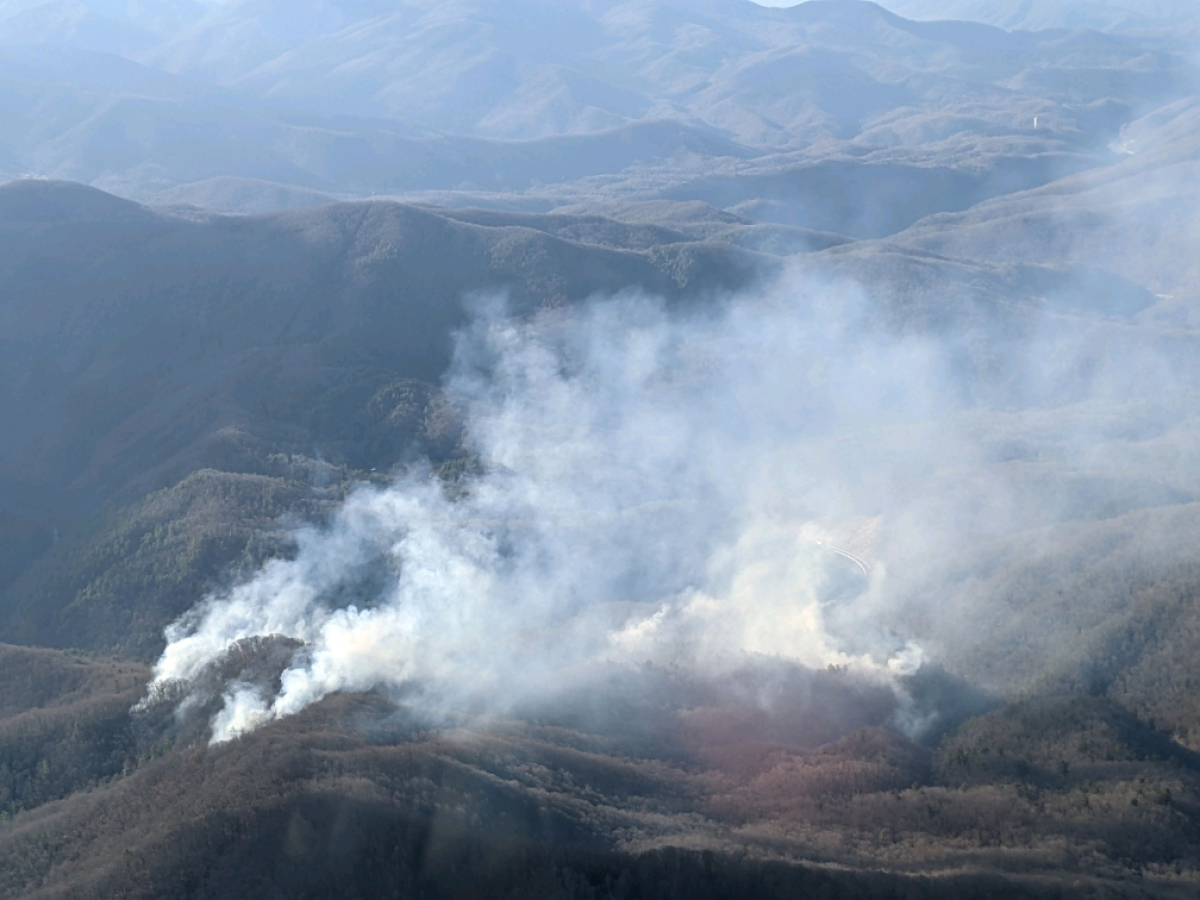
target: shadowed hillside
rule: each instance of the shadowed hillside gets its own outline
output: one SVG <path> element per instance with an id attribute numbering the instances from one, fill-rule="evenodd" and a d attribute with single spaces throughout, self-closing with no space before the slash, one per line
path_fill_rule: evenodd
<path id="1" fill-rule="evenodd" d="M 78 185 L 26 181 L 0 188 L 0 290 L 5 296 L 0 408 L 8 426 L 0 440 L 1 519 L 20 539 L 6 546 L 0 580 L 10 583 L 30 560 L 63 537 L 41 570 L 53 585 L 12 584 L 12 602 L 30 611 L 8 620 L 5 633 L 38 642 L 108 648 L 153 645 L 163 626 L 189 604 L 184 596 L 253 549 L 246 543 L 285 512 L 308 517 L 338 496 L 338 486 L 420 454 L 441 462 L 462 456 L 453 412 L 440 397 L 438 381 L 450 357 L 452 332 L 467 322 L 466 304 L 476 291 L 506 298 L 517 315 L 631 287 L 692 302 L 742 287 L 764 273 L 765 259 L 727 245 L 694 240 L 668 229 L 626 225 L 602 217 L 459 215 L 390 203 L 348 204 L 252 219 L 159 213 Z M 128 600 L 148 590 L 159 610 L 141 625 L 129 620 Z M 162 606 L 164 577 L 184 593 L 170 612 Z M 253 478 L 212 474 L 206 483 L 178 484 L 200 468 Z M 154 490 L 167 491 L 123 513 L 114 510 Z M 203 502 L 221 513 L 198 513 L 194 491 L 213 491 Z M 124 609 L 113 616 L 110 606 L 119 596 Z"/>

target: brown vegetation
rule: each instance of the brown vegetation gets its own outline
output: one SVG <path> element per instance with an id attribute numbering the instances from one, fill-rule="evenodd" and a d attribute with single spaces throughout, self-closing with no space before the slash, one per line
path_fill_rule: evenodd
<path id="1" fill-rule="evenodd" d="M 228 744 L 208 747 L 172 715 L 128 714 L 148 675 L 141 667 L 49 651 L 4 648 L 4 686 L 0 746 L 10 817 L 0 825 L 0 896 L 76 897 L 383 896 L 711 897 L 726 896 L 948 897 L 1191 896 L 1199 884 L 1200 765 L 1190 752 L 1103 698 L 1070 697 L 1022 702 L 970 720 L 932 749 L 878 726 L 811 749 L 777 740 L 766 752 L 712 757 L 652 757 L 630 752 L 613 735 L 503 721 L 469 731 L 430 732 L 378 695 L 339 696 Z M 241 664 L 252 665 L 259 651 L 246 647 Z"/>

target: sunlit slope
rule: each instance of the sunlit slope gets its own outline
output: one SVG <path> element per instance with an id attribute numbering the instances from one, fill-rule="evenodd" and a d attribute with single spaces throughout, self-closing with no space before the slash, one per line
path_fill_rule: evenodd
<path id="1" fill-rule="evenodd" d="M 1038 262 L 1053 265 L 1087 265 L 1133 280 L 1155 294 L 1160 302 L 1145 314 L 1188 330 L 1196 326 L 1192 307 L 1200 277 L 1195 249 L 1200 231 L 1196 200 L 1200 167 L 1200 110 L 1192 97 L 1165 106 L 1130 124 L 1113 145 L 1125 156 L 1118 163 L 1057 181 L 1036 189 L 985 202 L 966 212 L 932 217 L 898 236 L 896 241 L 945 255 L 1008 262 Z"/>
<path id="2" fill-rule="evenodd" d="M 1116 897 L 1186 897 L 1195 889 L 1191 869 L 1180 865 L 1192 844 L 1198 765 L 1194 756 L 1103 700 L 1059 699 L 1021 703 L 975 720 L 932 751 L 887 729 L 866 727 L 819 748 L 778 741 L 727 746 L 688 743 L 688 716 L 662 715 L 653 726 L 657 752 L 606 734 L 559 726 L 494 721 L 489 733 L 424 733 L 379 696 L 333 697 L 305 713 L 219 748 L 189 747 L 189 724 L 148 712 L 104 718 L 121 682 L 136 688 L 144 672 L 42 652 L 3 648 L 3 661 L 29 665 L 31 652 L 46 658 L 30 674 L 48 682 L 57 671 L 113 690 L 65 687 L 46 696 L 50 709 L 39 715 L 41 764 L 21 754 L 31 732 L 20 715 L 0 720 L 9 776 L 27 788 L 8 799 L 9 818 L 0 827 L 3 896 L 223 896 L 244 894 L 247 884 L 285 898 L 313 894 L 467 897 L 499 892 L 554 897 L 652 897 L 677 892 L 693 897 L 831 895 L 850 897 L 1062 897 L 1089 890 Z M 78 758 L 79 749 L 99 750 L 93 731 L 114 741 L 112 757 Z M 47 803 L 71 776 L 90 789 Z M 53 732 L 61 704 L 76 717 L 74 728 Z"/>

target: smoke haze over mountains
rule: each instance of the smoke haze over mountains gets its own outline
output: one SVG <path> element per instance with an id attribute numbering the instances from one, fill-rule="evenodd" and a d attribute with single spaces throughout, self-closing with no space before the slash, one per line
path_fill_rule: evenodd
<path id="1" fill-rule="evenodd" d="M 258 578 L 209 603 L 179 626 L 157 669 L 160 679 L 193 678 L 238 640 L 279 635 L 304 642 L 306 650 L 282 676 L 282 690 L 267 709 L 249 686 L 229 694 L 213 735 L 223 740 L 261 719 L 294 712 L 335 689 L 409 688 L 452 711 L 508 712 L 602 678 L 604 666 L 670 666 L 706 679 L 727 674 L 758 656 L 819 668 L 846 665 L 884 678 L 919 664 L 919 649 L 866 634 L 870 621 L 853 622 L 857 646 L 842 646 L 826 632 L 822 608 L 829 581 L 840 574 L 848 604 L 872 585 L 803 528 L 819 518 L 876 516 L 887 502 L 853 471 L 832 482 L 831 444 L 854 437 L 847 424 L 865 419 L 899 428 L 938 414 L 943 377 L 921 343 L 853 342 L 794 276 L 762 297 L 739 299 L 705 311 L 667 311 L 660 301 L 629 295 L 515 324 L 490 308 L 462 335 L 448 384 L 450 402 L 464 411 L 467 444 L 482 469 L 453 500 L 422 465 L 387 489 L 355 493 L 327 532 L 306 532 L 294 561 L 271 563 Z"/>
<path id="2" fill-rule="evenodd" d="M 0 641 L 0 897 L 718 897 L 1194 897 L 1200 882 L 1200 313 L 1200 119 L 1196 4 L 1102 0 L 752 3 L 741 0 L 158 1 L 0 0 L 0 351 Z"/>
<path id="3" fill-rule="evenodd" d="M 301 642 L 274 696 L 264 684 L 233 683 L 213 724 L 213 740 L 222 741 L 337 691 L 387 687 L 430 716 L 512 713 L 588 687 L 596 695 L 609 668 L 665 667 L 705 681 L 725 678 L 761 659 L 815 669 L 842 667 L 905 692 L 895 676 L 913 674 L 924 660 L 923 642 L 948 639 L 946 631 L 902 634 L 895 608 L 907 600 L 904 617 L 931 618 L 898 589 L 918 572 L 930 594 L 914 603 L 938 604 L 945 589 L 929 583 L 941 559 L 960 557 L 972 543 L 1074 520 L 1087 520 L 1162 502 L 1190 500 L 1196 472 L 1191 464 L 1164 477 L 1176 441 L 1194 434 L 1194 350 L 1167 349 L 1150 333 L 1030 309 L 1013 318 L 1000 360 L 977 361 L 959 341 L 996 340 L 996 334 L 894 335 L 872 324 L 862 286 L 820 280 L 797 269 L 769 287 L 697 309 L 627 294 L 513 323 L 498 300 L 477 299 L 474 324 L 459 335 L 446 391 L 465 423 L 464 443 L 480 471 L 451 494 L 419 463 L 386 489 L 368 488 L 351 495 L 329 529 L 302 531 L 295 559 L 272 562 L 250 581 L 209 599 L 169 629 L 170 642 L 156 670 L 161 692 L 200 679 L 241 641 L 280 637 Z M 969 619 L 970 599 L 963 598 L 954 616 Z"/>

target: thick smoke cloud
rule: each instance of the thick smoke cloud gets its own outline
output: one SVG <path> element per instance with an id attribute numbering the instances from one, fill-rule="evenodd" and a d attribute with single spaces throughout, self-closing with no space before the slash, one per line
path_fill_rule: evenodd
<path id="1" fill-rule="evenodd" d="M 987 460 L 996 426 L 1020 436 L 1032 427 L 981 418 L 954 342 L 888 335 L 871 327 L 866 298 L 854 287 L 791 276 L 756 295 L 684 310 L 632 293 L 514 320 L 499 299 L 476 300 L 472 326 L 460 335 L 447 389 L 462 416 L 479 471 L 461 493 L 449 490 L 426 468 L 410 467 L 387 489 L 364 487 L 352 494 L 329 527 L 301 530 L 295 557 L 271 561 L 251 580 L 207 599 L 169 629 L 154 689 L 188 692 L 241 640 L 278 635 L 302 643 L 274 688 L 243 681 L 225 685 L 222 708 L 212 722 L 213 741 L 224 741 L 336 692 L 384 688 L 430 717 L 504 714 L 587 689 L 612 671 L 635 671 L 646 664 L 712 679 L 767 661 L 844 670 L 905 695 L 899 679 L 920 668 L 922 647 L 884 625 L 894 619 L 888 567 L 905 560 L 927 566 L 963 535 L 1006 532 L 1055 514 Z M 1074 370 L 1092 358 L 1054 333 L 1031 339 L 1055 350 L 1053 365 L 1032 349 L 1022 378 L 999 377 L 1020 408 L 1061 395 L 1090 415 L 1091 384 L 1112 381 L 1093 371 L 1086 385 Z M 1072 453 L 1060 407 L 1052 427 L 1030 412 L 1062 453 Z"/>

